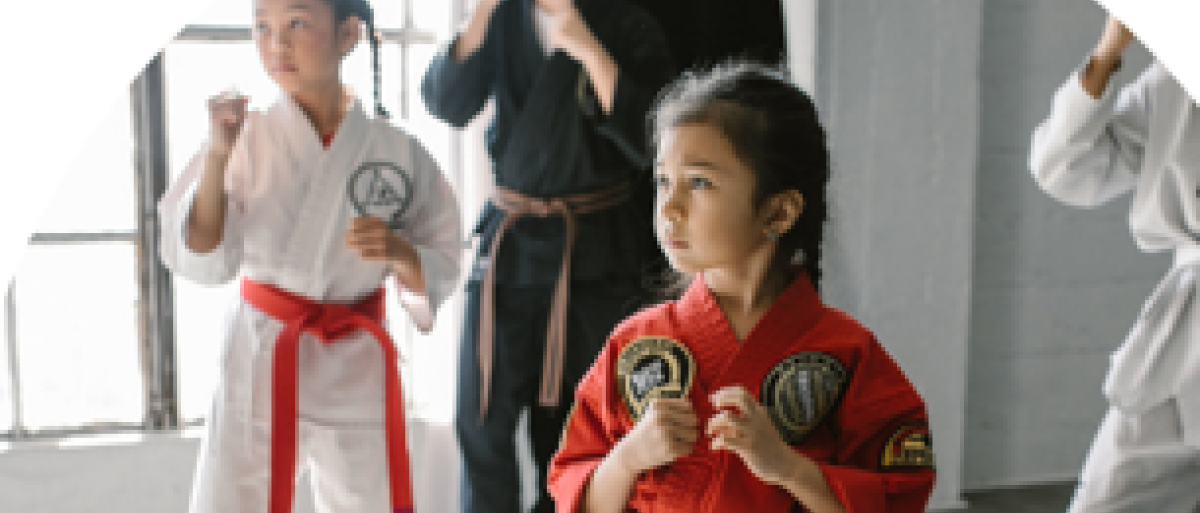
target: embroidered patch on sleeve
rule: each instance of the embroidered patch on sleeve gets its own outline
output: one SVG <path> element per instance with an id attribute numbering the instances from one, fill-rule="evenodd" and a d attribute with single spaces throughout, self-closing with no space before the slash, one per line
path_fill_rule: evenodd
<path id="1" fill-rule="evenodd" d="M 923 424 L 909 424 L 901 427 L 889 438 L 883 449 L 880 464 L 880 469 L 921 468 L 934 468 L 934 456 L 930 433 L 928 427 Z"/>

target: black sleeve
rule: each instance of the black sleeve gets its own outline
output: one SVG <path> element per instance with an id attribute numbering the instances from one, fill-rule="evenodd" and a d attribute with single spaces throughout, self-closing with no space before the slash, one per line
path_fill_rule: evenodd
<path id="1" fill-rule="evenodd" d="M 581 100 L 585 114 L 595 121 L 599 132 L 614 143 L 626 156 L 643 168 L 651 165 L 651 151 L 648 140 L 647 125 L 648 115 L 659 92 L 676 74 L 663 31 L 650 15 L 632 6 L 624 6 L 621 13 L 610 18 L 608 37 L 600 39 L 618 66 L 617 78 L 611 112 L 605 113 L 589 80 L 583 88 Z"/>
<path id="2" fill-rule="evenodd" d="M 421 94 L 427 109 L 432 115 L 457 128 L 465 126 L 482 108 L 491 94 L 494 80 L 496 60 L 493 56 L 497 29 L 493 24 L 498 19 L 497 14 L 502 8 L 502 4 L 491 13 L 488 29 L 480 48 L 460 62 L 454 58 L 454 50 L 459 41 L 458 35 L 430 63 L 421 83 Z"/>

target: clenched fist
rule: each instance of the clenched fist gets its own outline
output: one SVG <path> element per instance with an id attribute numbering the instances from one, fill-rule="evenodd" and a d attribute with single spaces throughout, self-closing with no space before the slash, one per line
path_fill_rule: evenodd
<path id="1" fill-rule="evenodd" d="M 372 216 L 355 218 L 345 233 L 347 247 L 357 251 L 363 260 L 389 263 L 410 262 L 417 259 L 417 254 L 411 243 L 391 230 L 381 218 Z"/>
<path id="2" fill-rule="evenodd" d="M 207 99 L 210 121 L 210 152 L 217 155 L 229 156 L 245 121 L 249 98 L 233 91 L 228 91 Z"/>
<path id="3" fill-rule="evenodd" d="M 699 435 L 699 429 L 697 417 L 691 404 L 687 399 L 677 398 L 659 398 L 651 401 L 637 424 L 619 443 L 623 465 L 635 473 L 641 473 L 670 463 L 678 458 L 691 452 Z"/>
<path id="4" fill-rule="evenodd" d="M 765 408 L 742 386 L 721 388 L 711 396 L 712 405 L 721 412 L 711 418 L 706 427 L 706 433 L 713 438 L 711 443 L 713 450 L 728 450 L 736 454 L 756 477 L 764 482 L 781 485 L 793 480 L 796 472 L 798 455 L 782 438 Z"/>

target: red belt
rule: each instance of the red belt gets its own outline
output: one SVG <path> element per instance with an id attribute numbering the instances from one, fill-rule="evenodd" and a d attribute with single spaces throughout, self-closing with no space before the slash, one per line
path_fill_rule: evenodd
<path id="1" fill-rule="evenodd" d="M 621 183 L 614 187 L 597 192 L 550 198 L 534 198 L 497 185 L 493 203 L 506 213 L 493 237 L 489 249 L 489 263 L 482 286 L 478 351 L 481 375 L 480 418 L 486 418 L 493 356 L 493 327 L 494 279 L 497 251 L 507 229 L 520 217 L 526 215 L 546 216 L 557 215 L 564 217 L 565 235 L 561 265 L 550 310 L 541 382 L 539 389 L 539 403 L 543 406 L 554 406 L 558 404 L 562 378 L 571 257 L 576 234 L 576 215 L 585 214 L 612 207 L 627 200 L 630 196 L 629 183 Z"/>
<path id="2" fill-rule="evenodd" d="M 269 513 L 287 513 L 291 510 L 296 470 L 297 382 L 297 350 L 301 332 L 309 332 L 325 343 L 332 343 L 358 330 L 370 331 L 383 349 L 385 370 L 385 398 L 384 419 L 391 502 L 394 513 L 411 513 L 413 508 L 402 397 L 397 366 L 397 352 L 393 342 L 382 325 L 384 317 L 384 288 L 380 288 L 367 298 L 354 305 L 322 304 L 249 279 L 243 279 L 241 290 L 243 299 L 262 312 L 282 322 L 284 326 L 275 343 L 272 374 L 272 391 Z"/>

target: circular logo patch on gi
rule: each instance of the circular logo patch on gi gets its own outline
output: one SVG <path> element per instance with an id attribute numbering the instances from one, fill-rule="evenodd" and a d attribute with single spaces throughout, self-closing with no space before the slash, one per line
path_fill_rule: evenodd
<path id="1" fill-rule="evenodd" d="M 619 393 L 628 410 L 630 416 L 635 424 L 640 418 L 650 401 L 656 398 L 680 398 L 686 396 L 694 380 L 695 364 L 692 355 L 683 344 L 675 340 L 659 337 L 645 337 L 634 340 L 625 346 L 618 357 L 616 372 Z"/>
<path id="2" fill-rule="evenodd" d="M 848 374 L 840 361 L 828 354 L 820 352 L 802 352 L 793 355 L 775 365 L 763 381 L 760 398 L 784 440 L 793 445 L 797 444 L 831 412 L 839 399 L 847 383 Z"/>
<path id="3" fill-rule="evenodd" d="M 351 203 L 360 216 L 374 216 L 383 219 L 391 229 L 401 228 L 403 215 L 411 204 L 413 183 L 408 173 L 396 165 L 388 162 L 369 162 L 363 164 L 353 173 L 348 181 L 348 195 Z"/>
<path id="4" fill-rule="evenodd" d="M 891 468 L 934 468 L 934 455 L 931 440 L 931 436 L 927 426 L 923 424 L 909 424 L 901 427 L 890 437 L 884 448 L 881 456 L 880 467 L 884 469 Z"/>

